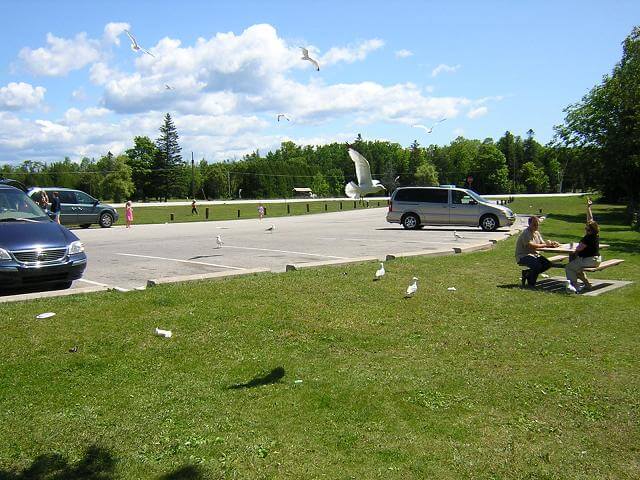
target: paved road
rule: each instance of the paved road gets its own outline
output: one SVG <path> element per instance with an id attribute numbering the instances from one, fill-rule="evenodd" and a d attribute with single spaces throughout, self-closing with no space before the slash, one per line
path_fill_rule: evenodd
<path id="1" fill-rule="evenodd" d="M 75 282 L 73 288 L 101 285 L 128 290 L 145 286 L 147 279 L 245 269 L 261 267 L 284 272 L 287 263 L 296 263 L 369 256 L 383 257 L 387 254 L 425 250 L 437 250 L 486 242 L 490 239 L 504 239 L 507 229 L 486 233 L 477 228 L 454 227 L 465 238 L 454 240 L 453 227 L 428 227 L 422 230 L 408 231 L 395 224 L 385 222 L 386 207 L 372 209 L 258 220 L 259 219 L 176 224 L 137 225 L 129 230 L 121 226 L 104 229 L 73 230 L 85 244 L 89 262 L 83 279 Z M 220 234 L 225 245 L 218 250 L 215 239 Z M 265 231 L 272 224 L 276 226 L 273 234 Z"/>

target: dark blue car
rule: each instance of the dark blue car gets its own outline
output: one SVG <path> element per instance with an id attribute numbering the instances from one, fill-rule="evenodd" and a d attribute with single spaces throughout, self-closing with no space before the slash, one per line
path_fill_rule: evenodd
<path id="1" fill-rule="evenodd" d="M 75 235 L 66 228 L 51 220 L 43 210 L 21 190 L 7 185 L 0 184 L 0 289 L 16 289 L 44 284 L 53 284 L 58 287 L 67 288 L 71 286 L 72 281 L 81 278 L 86 266 L 87 260 L 83 245 Z"/>

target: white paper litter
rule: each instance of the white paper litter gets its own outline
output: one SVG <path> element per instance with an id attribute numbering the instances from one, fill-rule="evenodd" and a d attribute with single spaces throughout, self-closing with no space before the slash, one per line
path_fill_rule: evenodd
<path id="1" fill-rule="evenodd" d="M 44 319 L 52 317 L 56 315 L 56 313 L 52 312 L 46 312 L 44 313 L 39 314 L 35 317 L 38 319 Z"/>

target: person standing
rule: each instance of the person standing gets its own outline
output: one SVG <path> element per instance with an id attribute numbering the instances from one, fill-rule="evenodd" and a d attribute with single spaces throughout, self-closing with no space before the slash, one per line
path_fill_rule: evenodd
<path id="1" fill-rule="evenodd" d="M 516 248 L 515 255 L 518 265 L 529 267 L 529 270 L 522 271 L 522 287 L 527 282 L 529 287 L 535 287 L 538 275 L 547 270 L 552 266 L 550 261 L 546 258 L 538 253 L 538 250 L 547 247 L 558 247 L 560 243 L 553 241 L 545 241 L 539 231 L 539 218 L 536 216 L 530 216 L 528 222 L 528 227 L 520 235 L 516 243 Z"/>
<path id="2" fill-rule="evenodd" d="M 473 176 L 468 174 L 463 185 L 463 188 L 466 189 L 472 190 Z"/>
<path id="3" fill-rule="evenodd" d="M 196 204 L 196 200 L 194 198 L 191 204 L 191 214 L 194 215 L 198 215 L 198 212 Z"/>
<path id="4" fill-rule="evenodd" d="M 53 198 L 51 201 L 51 212 L 55 215 L 54 219 L 59 225 L 61 222 L 61 204 L 58 191 L 54 191 L 53 194 Z"/>
<path id="5" fill-rule="evenodd" d="M 132 205 L 131 201 L 127 201 L 125 208 L 126 229 L 127 228 L 131 228 L 131 227 L 133 220 L 133 212 Z"/>
<path id="6" fill-rule="evenodd" d="M 261 204 L 259 204 L 258 209 L 259 219 L 262 220 L 264 216 L 265 212 L 265 209 L 263 205 Z"/>
<path id="7" fill-rule="evenodd" d="M 599 227 L 598 223 L 594 221 L 591 209 L 592 201 L 587 197 L 587 220 L 585 226 L 585 235 L 570 256 L 570 261 L 565 268 L 566 277 L 570 284 L 575 288 L 577 292 L 588 291 L 592 287 L 584 272 L 584 268 L 596 267 L 600 264 L 601 260 L 599 249 Z M 576 286 L 579 278 L 584 284 L 580 287 Z"/>
<path id="8" fill-rule="evenodd" d="M 47 194 L 45 190 L 41 190 L 39 198 L 38 203 L 42 210 L 46 212 L 49 206 L 49 199 Z"/>

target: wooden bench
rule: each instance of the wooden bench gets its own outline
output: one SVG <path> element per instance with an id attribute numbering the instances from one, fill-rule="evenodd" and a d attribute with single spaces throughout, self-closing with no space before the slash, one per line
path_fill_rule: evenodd
<path id="1" fill-rule="evenodd" d="M 584 271 L 589 272 L 594 272 L 603 270 L 610 267 L 618 265 L 624 262 L 624 260 L 622 259 L 611 259 L 602 262 L 596 267 L 594 267 L 584 268 Z"/>

